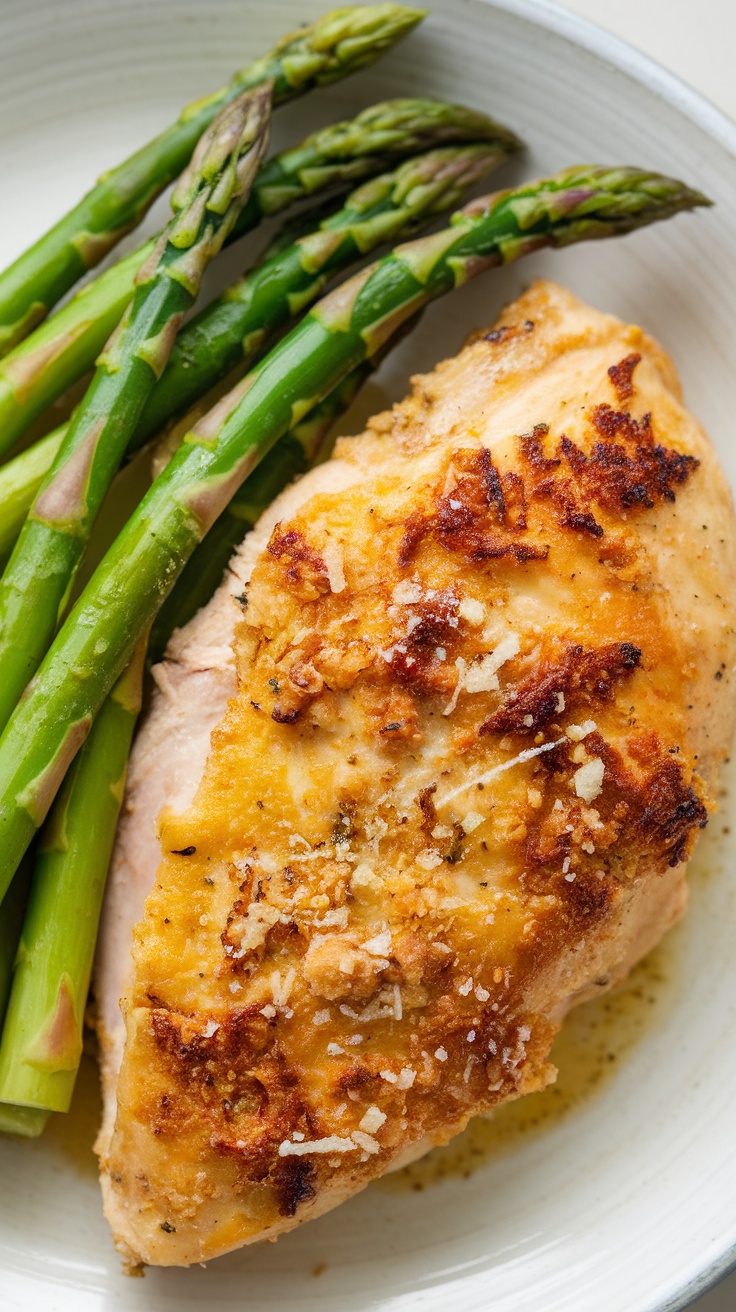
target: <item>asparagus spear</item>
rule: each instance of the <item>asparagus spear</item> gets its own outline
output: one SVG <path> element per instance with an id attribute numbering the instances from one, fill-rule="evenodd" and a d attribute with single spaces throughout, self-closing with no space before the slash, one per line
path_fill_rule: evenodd
<path id="1" fill-rule="evenodd" d="M 279 440 L 238 490 L 186 564 L 173 589 L 165 599 L 153 622 L 149 639 L 148 660 L 153 663 L 162 658 L 171 633 L 186 624 L 210 598 L 220 583 L 233 552 L 262 513 L 287 484 L 321 458 L 328 434 L 339 416 L 349 407 L 366 378 L 373 372 L 375 361 L 363 361 L 330 394 Z"/>
<path id="2" fill-rule="evenodd" d="M 226 374 L 237 362 L 251 362 L 266 336 L 285 324 L 295 311 L 316 299 L 330 275 L 382 241 L 413 229 L 457 201 L 462 191 L 502 158 L 506 143 L 441 148 L 405 162 L 394 173 L 382 176 L 360 187 L 337 214 L 323 221 L 320 229 L 269 258 L 199 316 L 183 332 L 156 390 L 159 394 L 152 406 L 148 400 L 129 444 L 136 448 L 169 418 Z M 4 723 L 52 637 L 61 600 L 78 562 L 92 516 L 89 494 L 87 523 L 76 531 L 64 558 L 41 532 L 35 509 L 0 586 L 0 657 L 5 674 L 0 689 L 0 725 Z M 18 465 L 29 486 L 36 482 L 38 461 L 27 451 L 0 471 L 0 489 L 4 481 L 16 516 L 22 506 L 14 476 Z M 47 623 L 30 632 L 25 622 L 26 603 L 33 594 L 45 603 Z M 50 566 L 41 569 L 41 553 L 52 549 L 58 573 L 54 580 Z M 45 438 L 44 452 L 54 453 L 58 437 Z M 0 537 L 12 533 L 12 515 L 8 513 Z M 99 473 L 95 505 L 106 488 Z M 34 557 L 28 544 L 36 544 Z"/>
<path id="3" fill-rule="evenodd" d="M 445 142 L 486 141 L 504 155 L 520 145 L 511 132 L 474 111 L 432 100 L 406 99 L 379 103 L 361 112 L 355 119 L 331 125 L 307 137 L 300 145 L 277 155 L 261 166 L 248 199 L 228 239 L 232 240 L 257 226 L 264 217 L 276 214 L 296 202 L 332 187 L 347 184 L 376 174 L 397 160 Z M 0 456 L 11 449 L 33 419 L 92 366 L 133 295 L 136 273 L 153 252 L 158 239 L 154 238 L 83 288 L 69 304 L 61 309 L 0 362 Z"/>
<path id="4" fill-rule="evenodd" d="M 136 445 L 150 438 L 172 416 L 183 411 L 236 367 L 247 364 L 295 315 L 316 300 L 332 276 L 383 243 L 411 233 L 443 211 L 458 203 L 464 191 L 505 158 L 509 148 L 505 140 L 486 144 L 444 147 L 410 159 L 394 171 L 366 182 L 349 196 L 343 208 L 284 248 L 278 238 L 260 265 L 239 280 L 190 322 L 175 345 L 166 372 L 148 400 L 135 436 Z"/>
<path id="5" fill-rule="evenodd" d="M 204 269 L 220 248 L 248 194 L 257 166 L 267 147 L 271 88 L 261 89 L 234 100 L 219 114 L 202 138 L 173 195 L 174 217 L 138 276 L 135 297 L 101 358 L 89 389 L 73 417 L 47 477 L 43 480 L 0 583 L 0 725 L 4 723 L 49 645 L 98 510 L 121 461 L 146 400 L 166 364 L 179 325 L 196 298 Z"/>
<path id="6" fill-rule="evenodd" d="M 0 1132 L 28 1138 L 36 1138 L 41 1134 L 48 1120 L 49 1113 L 41 1109 L 18 1106 L 0 1102 Z"/>
<path id="7" fill-rule="evenodd" d="M 5 1128 L 17 1133 L 28 1133 L 29 1115 L 13 1116 L 14 1107 L 68 1111 L 82 1050 L 82 1028 L 102 899 L 123 792 L 130 745 L 141 702 L 145 639 L 141 640 L 135 656 L 106 701 L 87 740 L 71 768 L 41 834 L 33 870 L 31 889 L 0 1047 L 0 1099 L 5 1105 Z M 4 1128 L 3 1107 L 0 1102 L 0 1128 Z"/>
<path id="8" fill-rule="evenodd" d="M 5 890 L 104 699 L 188 559 L 245 478 L 282 435 L 363 360 L 374 355 L 408 317 L 437 296 L 469 280 L 488 267 L 509 262 L 543 246 L 561 247 L 578 241 L 620 234 L 709 202 L 682 183 L 638 169 L 579 166 L 552 177 L 475 202 L 455 215 L 447 229 L 404 245 L 324 298 L 189 435 L 142 501 L 101 562 L 64 625 L 0 739 L 0 896 Z"/>
<path id="9" fill-rule="evenodd" d="M 0 354 L 4 354 L 42 320 L 52 306 L 128 232 L 139 223 L 158 194 L 182 172 L 198 140 L 216 116 L 230 101 L 259 85 L 271 82 L 276 105 L 312 88 L 341 78 L 372 62 L 420 21 L 424 12 L 388 3 L 333 10 L 299 31 L 283 38 L 270 53 L 234 75 L 230 82 L 219 91 L 188 106 L 173 125 L 116 168 L 103 175 L 83 200 L 0 275 Z"/>
<path id="10" fill-rule="evenodd" d="M 127 759 L 141 702 L 145 638 L 96 718 L 89 736 L 71 767 L 41 832 L 33 872 L 31 894 L 0 1052 L 0 1118 L 0 1130 L 25 1136 L 42 1132 L 48 1111 L 68 1111 L 82 1049 L 82 1023 L 105 884 L 124 787 Z M 191 560 L 156 619 L 156 634 L 150 635 L 149 658 L 159 659 L 174 628 L 185 623 L 215 590 L 234 547 L 282 488 L 320 456 L 329 429 L 350 403 L 373 366 L 365 361 L 273 449 L 244 485 Z M 4 1011 L 10 980 L 30 878 L 26 857 L 3 903 L 0 926 L 0 1017 Z M 73 919 L 74 933 L 66 930 Z"/>
<path id="11" fill-rule="evenodd" d="M 279 238 L 258 266 L 209 305 L 180 331 L 165 371 L 147 401 L 128 447 L 128 455 L 139 448 L 173 416 L 184 410 L 237 366 L 252 362 L 258 349 L 300 309 L 317 299 L 329 277 L 380 243 L 409 233 L 458 201 L 463 191 L 504 157 L 505 143 L 443 147 L 408 160 L 395 171 L 372 180 L 354 191 L 339 212 L 305 229 L 303 237 L 285 246 Z M 0 468 L 0 564 L 5 564 L 35 495 L 58 450 L 65 431 L 63 426 Z"/>
<path id="12" fill-rule="evenodd" d="M 11 987 L 18 943 L 29 891 L 32 864 L 29 853 L 21 864 L 4 899 L 0 916 L 0 1025 L 5 1014 Z"/>
<path id="13" fill-rule="evenodd" d="M 5 567 L 32 503 L 44 478 L 49 471 L 66 432 L 66 425 L 62 425 L 0 468 L 0 570 Z"/>
<path id="14" fill-rule="evenodd" d="M 28 896 L 32 867 L 31 855 L 28 851 L 14 878 L 0 911 L 0 1018 L 4 1017 L 10 993 L 19 939 Z M 19 1107 L 0 1102 L 0 1132 L 35 1138 L 42 1132 L 49 1114 L 37 1108 Z"/>

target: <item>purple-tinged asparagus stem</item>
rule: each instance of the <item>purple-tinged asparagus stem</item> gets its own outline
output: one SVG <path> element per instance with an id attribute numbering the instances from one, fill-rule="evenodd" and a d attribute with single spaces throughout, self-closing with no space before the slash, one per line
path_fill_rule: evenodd
<path id="1" fill-rule="evenodd" d="M 424 12 L 389 3 L 335 9 L 302 29 L 281 39 L 270 53 L 238 72 L 223 89 L 188 106 L 174 124 L 116 168 L 104 174 L 94 188 L 62 219 L 0 275 L 0 356 L 24 338 L 86 271 L 96 265 L 119 240 L 139 223 L 155 199 L 183 170 L 198 140 L 221 110 L 235 98 L 264 84 L 273 85 L 274 103 L 279 104 L 320 85 L 333 82 L 373 62 L 422 20 Z"/>
<path id="2" fill-rule="evenodd" d="M 707 202 L 703 196 L 676 181 L 641 170 L 586 165 L 471 204 L 438 233 L 401 246 L 323 299 L 190 434 L 141 502 L 95 572 L 61 630 L 21 704 L 16 709 L 0 741 L 0 892 L 4 891 L 107 694 L 189 558 L 246 477 L 280 437 L 365 359 L 374 356 L 412 314 L 441 294 L 464 283 L 487 267 L 512 261 L 528 250 L 625 233 Z"/>
<path id="3" fill-rule="evenodd" d="M 270 88 L 249 93 L 228 105 L 205 133 L 171 198 L 175 216 L 138 276 L 135 297 L 99 360 L 91 385 L 71 421 L 51 469 L 41 485 L 0 582 L 0 726 L 4 724 L 51 642 L 99 509 L 126 450 L 148 396 L 165 367 L 182 318 L 195 301 L 204 269 L 219 250 L 247 199 L 252 181 L 267 147 L 270 112 Z"/>

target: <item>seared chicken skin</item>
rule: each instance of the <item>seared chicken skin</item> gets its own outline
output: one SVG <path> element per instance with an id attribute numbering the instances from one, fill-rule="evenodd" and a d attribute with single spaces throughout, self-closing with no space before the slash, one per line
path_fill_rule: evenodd
<path id="1" fill-rule="evenodd" d="M 550 1082 L 549 1044 L 570 1005 L 621 978 L 683 911 L 685 863 L 710 810 L 733 722 L 734 524 L 726 483 L 704 433 L 683 408 L 674 367 L 652 339 L 545 282 L 534 287 L 454 357 L 413 382 L 412 394 L 290 491 L 233 563 L 233 579 L 172 645 L 149 720 L 138 740 L 110 891 L 98 978 L 107 1108 L 99 1145 L 107 1215 L 120 1249 L 133 1260 L 166 1265 L 203 1261 L 255 1240 L 273 1237 L 336 1205 L 401 1160 L 460 1131 L 470 1117 Z M 121 992 L 126 1034 L 122 1062 L 115 1007 Z"/>

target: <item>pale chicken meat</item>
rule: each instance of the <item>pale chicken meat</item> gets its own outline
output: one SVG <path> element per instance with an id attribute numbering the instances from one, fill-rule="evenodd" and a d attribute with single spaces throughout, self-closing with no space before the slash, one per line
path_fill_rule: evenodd
<path id="1" fill-rule="evenodd" d="M 108 897 L 96 981 L 106 1106 L 99 1147 L 106 1212 L 120 1250 L 133 1262 L 186 1265 L 280 1233 L 335 1206 L 396 1164 L 460 1132 L 469 1118 L 552 1081 L 549 1047 L 568 1007 L 619 980 L 684 910 L 686 862 L 712 807 L 734 717 L 734 523 L 729 493 L 708 440 L 682 404 L 676 372 L 661 348 L 640 330 L 590 308 L 556 285 L 541 282 L 431 374 L 414 379 L 410 395 L 281 497 L 241 549 L 218 596 L 171 644 L 134 754 Z"/>

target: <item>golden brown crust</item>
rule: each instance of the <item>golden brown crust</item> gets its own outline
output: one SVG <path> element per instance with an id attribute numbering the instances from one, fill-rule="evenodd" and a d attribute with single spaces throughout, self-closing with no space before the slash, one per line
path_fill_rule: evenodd
<path id="1" fill-rule="evenodd" d="M 413 1144 L 447 1138 L 473 1115 L 549 1081 L 548 1046 L 567 1004 L 597 980 L 609 981 L 682 908 L 682 868 L 711 805 L 717 768 L 731 729 L 734 604 L 732 512 L 706 439 L 680 405 L 668 360 L 644 335 L 542 283 L 455 358 L 415 383 L 411 396 L 340 453 L 366 470 L 353 487 L 315 495 L 285 524 L 277 526 L 253 573 L 237 644 L 240 690 L 215 735 L 205 776 L 190 811 L 163 821 L 164 860 L 135 939 L 136 983 L 127 1004 L 128 1041 L 120 1079 L 118 1121 L 109 1156 L 108 1214 L 122 1243 L 149 1262 L 190 1262 L 287 1229 L 359 1189 Z M 706 551 L 685 541 L 701 522 L 705 478 L 712 531 Z"/>

